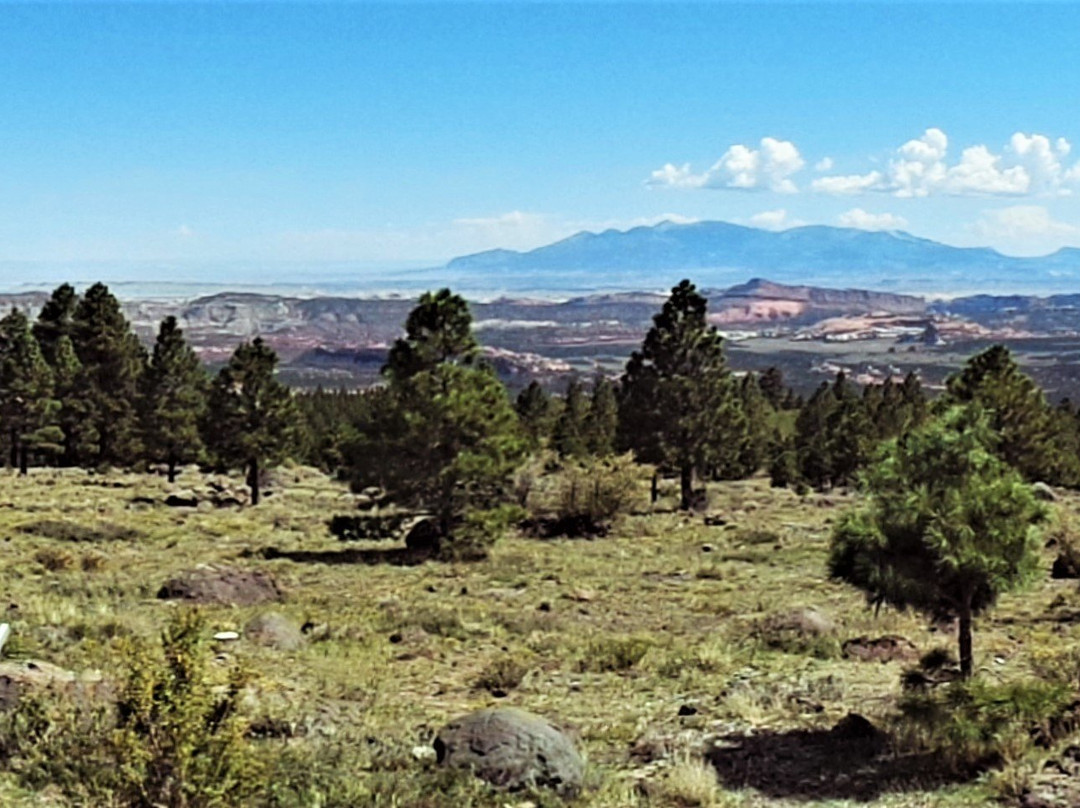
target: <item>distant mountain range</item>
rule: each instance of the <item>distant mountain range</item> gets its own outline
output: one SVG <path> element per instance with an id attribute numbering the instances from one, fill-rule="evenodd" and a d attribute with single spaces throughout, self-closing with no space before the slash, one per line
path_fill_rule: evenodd
<path id="1" fill-rule="evenodd" d="M 701 286 L 726 286 L 745 277 L 764 276 L 778 281 L 830 286 L 847 286 L 915 292 L 961 293 L 983 289 L 1032 292 L 1064 291 L 1080 287 L 1080 250 L 1068 247 L 1046 256 L 1031 258 L 1008 257 L 990 248 L 960 248 L 917 237 L 903 231 L 879 232 L 824 226 L 806 226 L 775 232 L 725 222 L 707 221 L 685 224 L 668 222 L 621 231 L 585 232 L 527 252 L 494 250 L 456 258 L 446 265 L 447 274 L 500 273 L 513 276 L 588 275 L 600 286 L 613 286 L 618 278 L 640 289 L 642 280 L 685 273 Z"/>

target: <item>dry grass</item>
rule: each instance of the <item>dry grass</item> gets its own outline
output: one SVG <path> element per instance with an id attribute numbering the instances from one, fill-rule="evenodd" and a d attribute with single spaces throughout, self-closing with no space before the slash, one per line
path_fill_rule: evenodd
<path id="1" fill-rule="evenodd" d="M 483 563 L 372 564 L 388 543 L 337 542 L 325 526 L 331 514 L 351 512 L 347 490 L 311 469 L 281 470 L 272 495 L 256 508 L 176 509 L 131 502 L 135 496 L 162 499 L 169 487 L 158 477 L 35 470 L 24 480 L 3 472 L 0 500 L 0 604 L 15 633 L 4 655 L 42 659 L 77 671 L 111 669 L 120 638 L 155 638 L 176 606 L 155 599 L 157 588 L 173 573 L 207 562 L 269 569 L 287 589 L 288 599 L 273 609 L 314 628 L 303 648 L 285 653 L 242 641 L 226 649 L 257 675 L 254 711 L 295 729 L 294 752 L 342 767 L 364 792 L 300 804 L 476 806 L 524 804 L 468 785 L 454 786 L 457 802 L 423 802 L 418 795 L 437 775 L 410 754 L 451 717 L 482 707 L 509 703 L 555 719 L 577 736 L 590 765 L 590 785 L 578 805 L 599 808 L 695 805 L 848 805 L 841 797 L 768 793 L 720 780 L 700 760 L 711 739 L 757 731 L 825 730 L 854 709 L 877 722 L 895 710 L 901 664 L 858 663 L 834 655 L 771 647 L 753 637 L 753 628 L 772 615 L 797 608 L 815 608 L 835 621 L 837 638 L 900 633 L 924 650 L 953 642 L 915 616 L 886 611 L 875 617 L 853 590 L 826 579 L 824 572 L 830 524 L 850 500 L 839 495 L 800 497 L 757 480 L 717 484 L 710 491 L 713 512 L 727 524 L 707 527 L 701 517 L 668 512 L 644 513 L 624 519 L 615 535 L 592 541 L 506 537 Z M 994 615 L 976 626 L 977 663 L 997 680 L 1026 674 L 1047 649 L 1078 646 L 1078 624 L 1060 617 L 1080 602 L 1074 582 L 1047 580 L 1035 591 L 1004 598 Z M 985 805 L 990 787 L 976 782 L 941 789 L 886 792 L 873 803 L 886 806 Z M 88 546 L 21 529 L 27 524 L 59 521 L 113 534 Z M 56 795 L 20 793 L 10 775 L 0 775 L 0 805 L 64 805 Z M 213 630 L 241 629 L 261 607 L 206 607 Z M 648 763 L 633 754 L 634 744 L 649 734 L 664 739 L 668 751 Z M 187 470 L 176 487 L 195 487 Z M 261 554 L 268 546 L 280 551 L 270 561 Z"/>

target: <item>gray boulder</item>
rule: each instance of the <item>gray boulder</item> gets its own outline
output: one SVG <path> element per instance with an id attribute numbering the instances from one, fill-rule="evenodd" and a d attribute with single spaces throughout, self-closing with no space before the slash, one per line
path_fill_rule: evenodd
<path id="1" fill-rule="evenodd" d="M 573 743 L 566 735 L 538 716 L 513 708 L 480 710 L 452 721 L 441 730 L 433 743 L 438 764 L 460 769 L 471 769 L 475 775 L 493 785 L 510 790 L 538 787 L 550 788 L 562 796 L 571 797 L 580 792 L 584 774 L 584 763 Z"/>

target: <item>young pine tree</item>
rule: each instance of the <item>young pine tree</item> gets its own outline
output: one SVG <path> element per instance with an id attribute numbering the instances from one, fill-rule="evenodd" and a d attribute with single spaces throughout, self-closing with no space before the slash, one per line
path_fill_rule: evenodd
<path id="1" fill-rule="evenodd" d="M 167 464 L 169 483 L 175 481 L 177 465 L 197 461 L 203 449 L 200 427 L 206 408 L 208 380 L 198 358 L 186 341 L 175 317 L 169 316 L 161 323 L 149 366 L 142 378 L 140 408 L 143 445 L 148 459 Z"/>
<path id="2" fill-rule="evenodd" d="M 552 446 L 562 458 L 584 458 L 589 452 L 587 430 L 590 411 L 590 403 L 583 384 L 575 378 L 569 382 L 561 410 L 554 425 Z"/>
<path id="3" fill-rule="evenodd" d="M 66 338 L 70 340 L 74 329 L 74 316 L 79 300 L 74 288 L 69 284 L 65 283 L 55 289 L 42 308 L 33 327 L 33 333 L 47 362 L 54 368 L 58 361 L 61 341 Z"/>
<path id="4" fill-rule="evenodd" d="M 472 318 L 466 300 L 445 288 L 435 292 L 427 292 L 422 295 L 417 305 L 410 313 L 406 322 L 406 336 L 395 341 L 389 352 L 388 360 L 381 372 L 390 379 L 405 379 L 418 373 L 435 369 L 438 365 L 446 363 L 472 364 L 478 356 L 479 347 L 472 333 Z"/>
<path id="5" fill-rule="evenodd" d="M 81 366 L 80 380 L 86 423 L 95 438 L 90 462 L 129 465 L 138 454 L 138 422 L 136 405 L 139 381 L 146 362 L 145 352 L 132 331 L 120 308 L 120 304 L 104 284 L 98 283 L 89 288 L 77 305 L 72 318 L 72 342 Z"/>
<path id="6" fill-rule="evenodd" d="M 584 424 L 584 431 L 586 448 L 589 454 L 600 457 L 607 457 L 614 454 L 618 422 L 618 407 L 614 384 L 606 377 L 598 376 L 594 384 L 588 411 Z"/>
<path id="7" fill-rule="evenodd" d="M 726 365 L 721 338 L 706 320 L 706 299 L 699 295 L 691 282 L 685 279 L 673 289 L 639 350 L 632 353 L 622 380 L 619 420 L 620 443 L 645 462 L 654 462 L 679 471 L 681 486 L 681 508 L 691 508 L 695 471 L 712 468 L 719 446 L 737 439 L 731 428 L 738 408 L 729 371 Z"/>
<path id="8" fill-rule="evenodd" d="M 551 397 L 543 387 L 535 380 L 519 393 L 515 403 L 515 407 L 523 430 L 529 441 L 531 448 L 536 449 L 542 446 L 546 438 L 551 434 L 553 405 Z"/>
<path id="9" fill-rule="evenodd" d="M 28 319 L 23 312 L 13 309 L 0 323 L 0 421 L 7 433 L 11 466 L 19 468 L 20 474 L 27 474 L 30 451 L 40 450 L 52 453 L 59 448 L 59 431 L 53 422 L 60 407 L 53 397 L 53 375 L 32 333 Z"/>
<path id="10" fill-rule="evenodd" d="M 865 507 L 846 514 L 834 532 L 830 566 L 831 575 L 863 589 L 871 603 L 913 608 L 937 618 L 958 619 L 961 672 L 966 677 L 973 673 L 972 619 L 993 606 L 999 594 L 1020 585 L 1035 572 L 1038 562 L 1037 524 L 1044 512 L 1019 474 L 993 454 L 995 438 L 979 408 L 955 407 L 941 417 L 887 444 L 878 463 L 865 475 L 869 499 Z"/>
<path id="11" fill-rule="evenodd" d="M 289 390 L 274 377 L 278 356 L 260 337 L 238 346 L 226 366 L 220 370 L 212 384 L 204 431 L 206 443 L 224 466 L 246 469 L 252 505 L 258 505 L 260 498 L 260 476 L 263 470 L 279 463 L 295 447 L 300 417 Z"/>

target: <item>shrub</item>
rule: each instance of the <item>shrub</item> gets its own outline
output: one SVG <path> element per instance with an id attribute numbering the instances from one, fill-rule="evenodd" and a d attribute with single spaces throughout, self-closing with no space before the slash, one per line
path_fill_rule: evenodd
<path id="1" fill-rule="evenodd" d="M 950 768 L 958 772 L 970 772 L 1018 759 L 1030 749 L 1034 738 L 1050 739 L 1057 736 L 1072 702 L 1072 690 L 1067 686 L 1059 683 L 1034 680 L 997 684 L 978 679 L 958 681 L 934 691 L 910 691 L 900 702 L 900 714 L 896 722 L 897 736 L 902 746 L 933 752 Z"/>
<path id="2" fill-rule="evenodd" d="M 628 636 L 630 637 L 606 637 L 592 641 L 587 645 L 583 656 L 578 665 L 580 671 L 597 673 L 622 671 L 630 669 L 642 661 L 654 644 L 649 638 Z"/>
<path id="3" fill-rule="evenodd" d="M 378 540 L 393 538 L 399 536 L 409 515 L 402 513 L 381 515 L 335 515 L 329 520 L 328 525 L 330 532 L 341 541 Z"/>
<path id="4" fill-rule="evenodd" d="M 561 476 L 556 494 L 554 520 L 544 529 L 545 535 L 565 535 L 570 536 L 605 535 L 614 518 L 628 512 L 639 493 L 640 470 L 634 462 L 632 455 L 628 454 L 602 459 L 594 458 L 568 466 Z"/>
<path id="5" fill-rule="evenodd" d="M 145 533 L 139 530 L 103 521 L 92 526 L 84 525 L 65 520 L 43 520 L 21 525 L 17 528 L 20 532 L 41 537 L 63 541 L 78 542 L 133 541 L 145 538 Z"/>
<path id="6" fill-rule="evenodd" d="M 206 627 L 196 612 L 181 612 L 163 633 L 159 655 L 141 647 L 126 646 L 124 661 L 128 674 L 113 702 L 84 694 L 26 696 L 0 723 L 0 748 L 23 783 L 31 788 L 53 787 L 78 804 L 129 806 L 133 808 L 194 808 L 246 803 L 259 789 L 258 765 L 244 736 L 248 726 L 237 710 L 246 677 L 235 667 L 223 683 L 211 674 L 204 642 Z"/>
<path id="7" fill-rule="evenodd" d="M 530 668 L 527 663 L 516 657 L 508 654 L 499 657 L 487 665 L 478 677 L 475 683 L 476 687 L 486 690 L 495 695 L 503 695 L 519 686 Z"/>
<path id="8" fill-rule="evenodd" d="M 519 523 L 526 515 L 524 509 L 516 505 L 503 504 L 486 510 L 471 510 L 467 512 L 462 524 L 455 528 L 449 541 L 442 542 L 439 552 L 440 559 L 451 561 L 473 561 L 486 559 L 490 548 L 513 526 Z"/>

